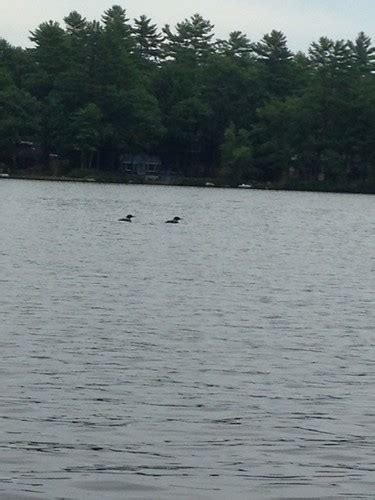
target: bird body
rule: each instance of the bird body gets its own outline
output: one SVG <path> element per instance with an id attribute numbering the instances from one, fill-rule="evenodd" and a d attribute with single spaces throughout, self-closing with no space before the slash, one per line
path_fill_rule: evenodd
<path id="1" fill-rule="evenodd" d="M 175 217 L 171 220 L 167 220 L 166 223 L 175 224 L 179 223 L 180 220 L 183 220 L 179 217 L 177 216 Z"/>
<path id="2" fill-rule="evenodd" d="M 128 222 L 132 222 L 132 220 L 130 219 L 134 218 L 134 216 L 130 214 L 125 217 L 127 218 L 120 218 L 119 221 Z"/>

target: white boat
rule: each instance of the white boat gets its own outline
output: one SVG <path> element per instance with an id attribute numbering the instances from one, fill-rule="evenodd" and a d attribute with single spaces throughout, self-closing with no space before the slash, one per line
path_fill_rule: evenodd
<path id="1" fill-rule="evenodd" d="M 251 189 L 252 187 L 252 185 L 250 184 L 242 184 L 238 185 L 238 188 L 247 189 Z"/>
<path id="2" fill-rule="evenodd" d="M 0 178 L 9 178 L 9 174 L 5 173 L 0 173 Z"/>

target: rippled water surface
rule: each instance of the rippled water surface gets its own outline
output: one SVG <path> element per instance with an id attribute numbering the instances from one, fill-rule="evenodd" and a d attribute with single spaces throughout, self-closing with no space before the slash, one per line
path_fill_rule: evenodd
<path id="1" fill-rule="evenodd" d="M 102 499 L 198 499 L 375 498 L 375 292 L 375 198 L 366 196 L 258 191 L 15 181 L 0 179 L 0 273 L 1 295 L 0 322 L 0 498 L 22 500 L 31 498 Z M 179 225 L 164 224 L 165 219 L 179 214 L 184 219 Z M 137 215 L 132 225 L 116 221 L 128 213 Z"/>

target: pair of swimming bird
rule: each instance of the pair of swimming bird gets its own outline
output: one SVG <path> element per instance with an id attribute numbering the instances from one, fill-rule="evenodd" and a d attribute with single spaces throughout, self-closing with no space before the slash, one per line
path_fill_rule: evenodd
<path id="1" fill-rule="evenodd" d="M 179 217 L 177 216 L 170 220 L 167 220 L 166 223 L 176 224 L 179 223 L 180 220 L 183 220 Z M 134 216 L 130 214 L 129 214 L 124 218 L 119 219 L 119 221 L 126 222 L 132 222 L 132 218 L 134 218 Z"/>

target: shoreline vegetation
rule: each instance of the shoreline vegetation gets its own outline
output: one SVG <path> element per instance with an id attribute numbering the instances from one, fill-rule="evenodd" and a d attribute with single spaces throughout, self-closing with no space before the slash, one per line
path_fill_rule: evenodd
<path id="1" fill-rule="evenodd" d="M 212 23 L 196 13 L 173 26 L 158 27 L 144 14 L 130 21 L 124 8 L 114 4 L 104 12 L 100 20 L 88 20 L 74 10 L 61 23 L 51 20 L 42 23 L 30 32 L 31 48 L 15 47 L 0 37 L 0 177 L 73 181 L 225 187 L 365 193 L 375 193 L 375 49 L 370 37 L 361 31 L 355 40 L 332 40 L 324 36 L 312 43 L 306 53 L 290 51 L 285 33 L 274 30 L 255 41 L 241 31 L 232 31 L 225 40 L 216 38 Z"/>

